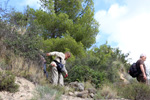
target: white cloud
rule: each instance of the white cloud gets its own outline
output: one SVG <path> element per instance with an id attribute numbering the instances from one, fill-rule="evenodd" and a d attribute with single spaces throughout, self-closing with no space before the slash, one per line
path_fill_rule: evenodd
<path id="1" fill-rule="evenodd" d="M 100 23 L 100 35 L 102 34 L 104 34 L 104 33 L 109 35 L 108 40 L 107 40 L 109 44 L 116 42 L 118 43 L 117 47 L 118 47 L 125 53 L 126 53 L 130 52 L 130 56 L 133 60 L 131 61 L 134 62 L 138 59 L 140 54 L 142 53 L 146 53 L 147 55 L 147 63 L 149 62 L 150 64 L 150 46 L 149 48 L 150 38 L 149 36 L 150 32 L 150 9 L 150 0 L 144 0 L 144 2 L 141 0 L 126 0 L 126 4 L 121 6 L 120 5 L 116 3 L 116 4 L 111 5 L 108 11 L 104 10 L 99 10 L 101 11 L 96 12 L 95 16 L 96 20 Z M 97 39 L 97 40 L 102 38 L 99 36 L 98 38 Z"/>
<path id="2" fill-rule="evenodd" d="M 25 1 L 18 3 L 22 6 L 26 6 L 29 5 L 31 7 L 35 9 L 38 9 L 40 6 L 40 0 L 23 0 Z"/>
<path id="3" fill-rule="evenodd" d="M 101 39 L 101 35 L 99 33 L 96 38 L 96 40 L 97 42 L 100 37 Z"/>

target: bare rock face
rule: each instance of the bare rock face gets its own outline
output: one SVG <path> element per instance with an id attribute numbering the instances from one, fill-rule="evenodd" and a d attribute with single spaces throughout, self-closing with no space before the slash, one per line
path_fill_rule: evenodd
<path id="1" fill-rule="evenodd" d="M 4 91 L 0 92 L 0 94 L 1 100 L 30 100 L 33 96 L 33 92 L 35 89 L 35 85 L 31 82 L 23 78 L 17 77 L 16 78 L 16 82 L 15 80 L 16 84 L 20 85 L 19 86 L 19 91 L 15 93 L 11 93 Z"/>

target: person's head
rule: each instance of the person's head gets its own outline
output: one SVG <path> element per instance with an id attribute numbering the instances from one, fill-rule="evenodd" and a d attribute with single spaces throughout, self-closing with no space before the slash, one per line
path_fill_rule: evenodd
<path id="1" fill-rule="evenodd" d="M 141 54 L 140 56 L 140 60 L 141 58 L 144 62 L 146 59 L 146 55 L 145 54 Z"/>
<path id="2" fill-rule="evenodd" d="M 66 60 L 71 57 L 71 53 L 69 52 L 65 52 L 65 58 Z"/>

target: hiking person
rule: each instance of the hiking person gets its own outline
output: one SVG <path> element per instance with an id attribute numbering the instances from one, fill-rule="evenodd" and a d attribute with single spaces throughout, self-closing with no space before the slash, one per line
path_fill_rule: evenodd
<path id="1" fill-rule="evenodd" d="M 137 80 L 138 82 L 147 83 L 147 76 L 146 71 L 146 67 L 144 63 L 144 62 L 146 59 L 146 55 L 145 54 L 141 54 L 140 57 L 140 59 L 136 62 L 136 66 L 139 71 L 139 75 L 137 76 Z"/>
<path id="2" fill-rule="evenodd" d="M 55 59 L 49 64 L 52 66 L 51 70 L 52 74 L 51 79 L 52 84 L 55 85 L 60 84 L 58 85 L 64 86 L 64 81 L 63 74 L 64 72 L 65 76 L 64 75 L 65 79 L 68 75 L 68 73 L 65 66 L 66 62 L 67 59 L 71 57 L 71 56 L 70 52 L 68 52 L 64 53 L 55 51 L 53 52 L 48 53 L 45 55 L 50 56 L 56 56 Z M 60 66 L 59 65 L 63 66 L 62 67 L 62 68 L 59 69 Z"/>
<path id="3" fill-rule="evenodd" d="M 39 53 L 40 59 L 40 63 L 42 67 L 44 74 L 46 77 L 47 80 L 48 78 L 48 74 L 46 70 L 46 62 L 45 55 L 41 49 L 40 51 L 42 52 Z"/>

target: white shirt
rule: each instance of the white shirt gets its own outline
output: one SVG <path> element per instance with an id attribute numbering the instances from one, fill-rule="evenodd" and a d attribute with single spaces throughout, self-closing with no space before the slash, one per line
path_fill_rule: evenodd
<path id="1" fill-rule="evenodd" d="M 54 52 L 47 53 L 51 56 L 56 56 L 55 59 L 56 61 L 60 62 L 60 58 L 61 58 L 61 62 L 64 66 L 62 70 L 63 71 L 64 71 L 67 75 L 68 73 L 65 66 L 66 62 L 65 58 L 65 54 L 61 52 L 54 51 Z M 51 65 L 52 63 L 55 64 L 57 66 L 55 62 L 53 61 L 52 60 Z"/>

